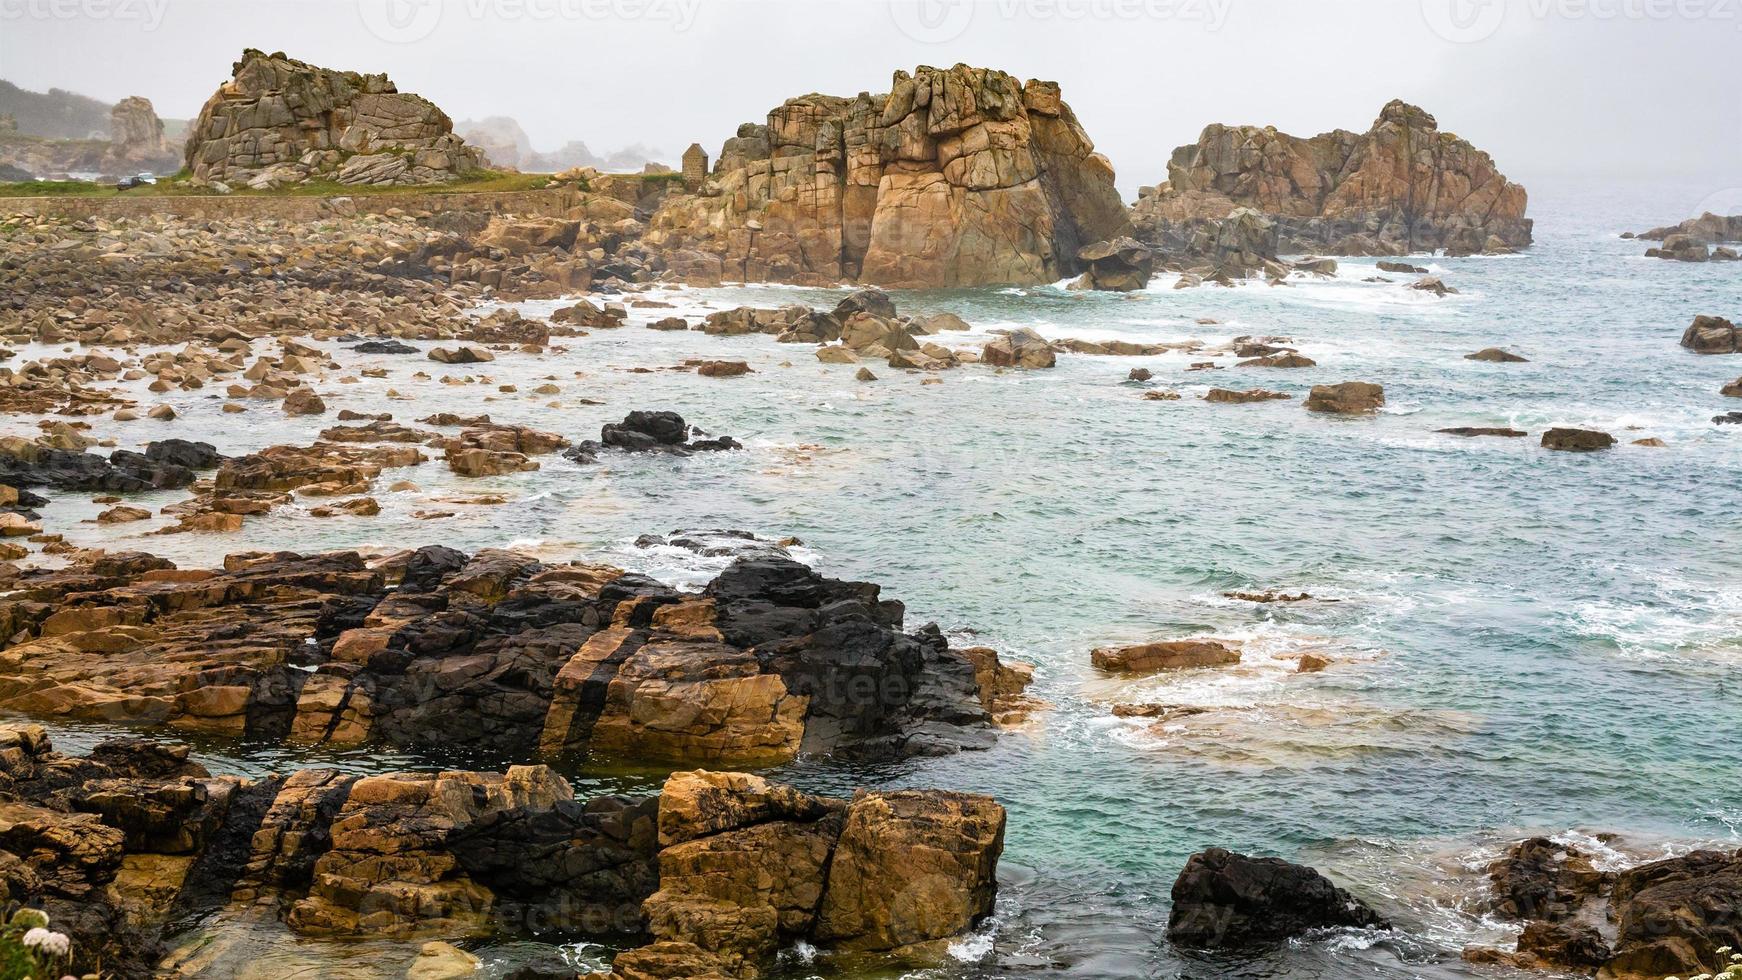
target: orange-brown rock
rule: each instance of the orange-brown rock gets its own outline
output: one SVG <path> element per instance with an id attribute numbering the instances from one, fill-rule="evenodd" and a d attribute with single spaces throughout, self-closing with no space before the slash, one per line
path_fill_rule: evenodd
<path id="1" fill-rule="evenodd" d="M 1438 249 L 1458 254 L 1517 249 L 1531 243 L 1531 220 L 1525 217 L 1527 192 L 1504 177 L 1489 156 L 1453 134 L 1441 132 L 1433 115 L 1397 100 L 1387 104 L 1366 134 L 1338 130 L 1309 138 L 1293 137 L 1270 127 L 1209 125 L 1196 143 L 1176 149 L 1168 167 L 1168 181 L 1156 188 L 1145 188 L 1132 214 L 1140 238 L 1176 250 L 1204 252 L 1239 209 L 1250 209 L 1272 222 L 1268 253 L 1330 252 L 1335 254 L 1384 255 Z"/>
<path id="2" fill-rule="evenodd" d="M 1051 282 L 1080 270 L 1079 248 L 1129 233 L 1109 162 L 1099 154 L 1052 82 L 1030 81 L 1025 85 L 1003 72 L 959 65 L 895 73 L 890 93 L 849 98 L 809 94 L 788 101 L 768 114 L 766 124 L 746 124 L 725 145 L 699 194 L 670 196 L 651 220 L 645 242 L 670 255 L 674 270 L 703 279 L 733 278 L 829 283 L 852 279 L 888 286 L 932 287 Z"/>
<path id="3" fill-rule="evenodd" d="M 1216 640 L 1177 640 L 1154 642 L 1123 647 L 1098 648 L 1091 652 L 1091 661 L 1096 668 L 1110 673 L 1143 674 L 1163 671 L 1232 665 L 1240 662 L 1241 654 L 1238 649 Z"/>

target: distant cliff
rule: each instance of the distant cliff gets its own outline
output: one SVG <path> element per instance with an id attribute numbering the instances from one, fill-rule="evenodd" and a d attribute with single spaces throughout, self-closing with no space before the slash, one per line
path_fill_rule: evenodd
<path id="1" fill-rule="evenodd" d="M 534 149 L 522 126 L 512 117 L 492 116 L 476 120 L 462 120 L 454 124 L 454 131 L 485 154 L 490 165 L 533 173 L 553 173 L 576 168 L 590 167 L 607 172 L 625 173 L 642 171 L 648 163 L 658 163 L 662 155 L 659 151 L 637 144 L 601 155 L 595 153 L 582 141 L 569 141 L 555 151 L 543 152 Z"/>
<path id="2" fill-rule="evenodd" d="M 1284 253 L 1313 251 L 1360 255 L 1381 255 L 1440 249 L 1459 254 L 1507 251 L 1531 244 L 1531 220 L 1525 217 L 1526 189 L 1504 178 L 1489 155 L 1457 136 L 1439 131 L 1433 115 L 1400 101 L 1392 101 L 1365 134 L 1339 130 L 1308 138 L 1293 137 L 1270 127 L 1209 125 L 1196 143 L 1176 149 L 1168 167 L 1168 182 L 1143 192 L 1131 215 L 1140 238 L 1163 247 L 1183 248 L 1241 208 L 1252 208 L 1275 222 L 1276 249 Z"/>
<path id="3" fill-rule="evenodd" d="M 699 194 L 673 196 L 653 215 L 646 241 L 671 255 L 674 268 L 691 277 L 833 283 L 853 279 L 886 286 L 934 287 L 1050 282 L 1079 271 L 1079 247 L 1130 232 L 1126 212 L 1114 188 L 1112 166 L 1095 149 L 1053 82 L 1023 82 L 1001 71 L 958 65 L 948 70 L 928 67 L 895 74 L 889 94 L 838 97 L 812 94 L 791 99 L 768 114 L 766 124 L 744 124 L 726 144 Z"/>

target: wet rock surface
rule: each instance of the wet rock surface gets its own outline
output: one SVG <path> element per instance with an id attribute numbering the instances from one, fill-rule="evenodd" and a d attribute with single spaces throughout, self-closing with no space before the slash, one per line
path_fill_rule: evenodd
<path id="1" fill-rule="evenodd" d="M 1742 948 L 1742 930 L 1734 911 L 1742 905 L 1742 851 L 1700 850 L 1615 871 L 1598 869 L 1592 854 L 1579 846 L 1539 836 L 1514 843 L 1489 869 L 1494 915 L 1524 924 L 1514 952 L 1477 946 L 1465 951 L 1465 959 L 1480 963 L 1500 963 L 1520 968 L 1594 973 L 1603 980 L 1657 980 L 1670 975 L 1689 976 L 1716 971 L 1727 964 L 1720 947 Z"/>
<path id="2" fill-rule="evenodd" d="M 1205 947 L 1236 947 L 1280 942 L 1319 928 L 1391 928 L 1381 915 L 1312 869 L 1274 858 L 1249 857 L 1214 847 L 1191 857 L 1172 888 L 1173 907 L 1168 924 L 1168 938 L 1176 944 Z"/>
<path id="3" fill-rule="evenodd" d="M 237 923 L 275 919 L 302 938 L 374 937 L 426 943 L 411 976 L 443 956 L 469 970 L 476 965 L 450 943 L 511 937 L 534 921 L 546 935 L 613 936 L 629 946 L 650 936 L 655 944 L 618 955 L 620 976 L 643 976 L 635 965 L 682 955 L 695 964 L 753 977 L 782 943 L 805 938 L 845 950 L 880 951 L 957 936 L 991 913 L 1006 816 L 991 798 L 933 791 L 872 792 L 849 801 L 810 796 L 747 774 L 696 771 L 673 775 L 659 795 L 580 798 L 546 766 L 514 766 L 503 772 L 390 773 L 363 777 L 320 768 L 255 779 L 213 775 L 179 745 L 128 739 L 102 741 L 84 758 L 57 753 L 40 727 L 11 724 L 0 727 L 0 878 L 9 898 L 42 907 L 72 939 L 73 967 L 124 978 L 248 969 L 222 933 L 173 949 L 174 924 L 190 915 Z"/>
<path id="4" fill-rule="evenodd" d="M 176 728 L 299 743 L 475 746 L 506 752 L 591 753 L 629 760 L 763 765 L 792 760 L 801 752 L 884 758 L 952 752 L 991 744 L 987 664 L 951 647 L 934 626 L 903 634 L 903 609 L 871 584 L 830 580 L 777 553 L 741 558 L 698 593 L 680 592 L 620 569 L 584 564 L 548 564 L 512 552 L 487 550 L 471 556 L 436 546 L 371 560 L 356 553 L 232 555 L 221 569 L 180 569 L 145 554 L 106 555 L 62 570 L 26 569 L 0 607 L 11 637 L 0 654 L 0 708 L 22 713 Z"/>
<path id="5" fill-rule="evenodd" d="M 698 432 L 674 411 L 637 411 L 629 413 L 620 423 L 607 423 L 602 427 L 600 439 L 582 441 L 562 454 L 573 462 L 594 463 L 602 453 L 612 450 L 634 453 L 661 453 L 677 456 L 688 456 L 694 453 L 743 449 L 742 445 L 730 437 L 692 438 Z"/>

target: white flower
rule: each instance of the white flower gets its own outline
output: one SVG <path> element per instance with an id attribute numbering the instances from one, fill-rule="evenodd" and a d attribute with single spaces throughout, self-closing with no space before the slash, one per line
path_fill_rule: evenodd
<path id="1" fill-rule="evenodd" d="M 70 950 L 70 938 L 65 934 L 51 931 L 45 928 L 37 927 L 27 931 L 21 940 L 27 948 L 39 949 L 44 954 L 58 958 L 66 956 Z"/>

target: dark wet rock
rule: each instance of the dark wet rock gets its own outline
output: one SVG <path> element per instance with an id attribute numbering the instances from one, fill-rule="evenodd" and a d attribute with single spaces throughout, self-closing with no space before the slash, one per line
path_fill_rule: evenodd
<path id="1" fill-rule="evenodd" d="M 630 452 L 657 452 L 683 456 L 699 452 L 742 449 L 742 445 L 732 438 L 690 439 L 693 429 L 675 411 L 631 411 L 620 423 L 607 423 L 602 427 L 600 440 L 581 442 L 562 454 L 572 461 L 586 463 L 595 462 L 599 454 L 608 449 Z"/>
<path id="2" fill-rule="evenodd" d="M 179 570 L 150 556 L 20 572 L 0 608 L 8 640 L 0 664 L 0 710 L 302 743 L 474 746 L 507 753 L 589 751 L 628 759 L 766 764 L 789 761 L 800 752 L 899 757 L 985 747 L 993 735 L 980 684 L 998 671 L 950 646 L 934 626 L 905 634 L 902 604 L 882 599 L 877 585 L 826 579 L 763 541 L 697 595 L 605 566 L 545 563 L 513 552 L 488 550 L 469 556 L 437 546 L 372 564 L 355 553 L 232 555 L 223 568 Z M 709 550 L 706 538 L 673 535 L 677 545 Z"/>
<path id="3" fill-rule="evenodd" d="M 1309 411 L 1334 414 L 1372 414 L 1386 403 L 1382 385 L 1364 382 L 1344 382 L 1338 384 L 1313 386 L 1304 406 Z"/>
<path id="4" fill-rule="evenodd" d="M 1236 367 L 1300 368 L 1307 368 L 1317 366 L 1317 362 L 1309 358 L 1294 352 L 1278 352 L 1236 362 Z"/>
<path id="5" fill-rule="evenodd" d="M 1381 260 L 1376 263 L 1376 267 L 1383 272 L 1424 275 L 1428 273 L 1428 268 L 1415 266 L 1405 262 L 1385 260 Z"/>
<path id="6" fill-rule="evenodd" d="M 1490 347 L 1464 356 L 1466 360 L 1506 363 L 1522 363 L 1529 362 L 1527 358 L 1512 353 L 1499 348 Z"/>
<path id="7" fill-rule="evenodd" d="M 1407 288 L 1418 291 L 1428 292 L 1441 297 L 1452 294 L 1456 294 L 1458 290 L 1447 285 L 1438 277 L 1432 276 L 1426 276 L 1409 284 Z"/>
<path id="8" fill-rule="evenodd" d="M 1285 400 L 1294 397 L 1286 393 L 1262 389 L 1239 390 L 1219 388 L 1211 388 L 1204 397 L 1205 401 L 1213 403 L 1242 404 L 1274 400 Z"/>
<path id="9" fill-rule="evenodd" d="M 187 487 L 195 481 L 195 475 L 190 468 L 172 463 L 161 457 L 178 453 L 176 449 L 159 450 L 160 458 L 125 450 L 116 450 L 106 458 L 96 453 L 55 449 L 14 437 L 0 438 L 0 482 L 16 487 L 49 487 L 62 490 L 128 492 Z"/>
<path id="10" fill-rule="evenodd" d="M 1516 843 L 1490 869 L 1497 915 L 1525 923 L 1515 953 L 1479 948 L 1467 950 L 1464 957 L 1474 962 L 1497 962 L 1524 968 L 1594 972 L 1604 980 L 1649 980 L 1714 972 L 1726 965 L 1718 949 L 1742 947 L 1742 926 L 1734 912 L 1742 906 L 1742 851 L 1696 851 L 1677 857 L 1645 863 L 1619 872 L 1598 870 L 1583 850 L 1545 838 L 1532 838 Z"/>
<path id="11" fill-rule="evenodd" d="M 1130 237 L 1122 237 L 1086 245 L 1078 250 L 1077 258 L 1087 269 L 1072 288 L 1112 291 L 1132 291 L 1144 289 L 1153 274 L 1156 256 L 1152 249 Z"/>
<path id="12" fill-rule="evenodd" d="M 1528 436 L 1528 432 L 1507 427 L 1480 427 L 1464 426 L 1435 430 L 1441 433 L 1465 437 L 1478 437 L 1489 436 L 1514 438 Z"/>
<path id="13" fill-rule="evenodd" d="M 1497 898 L 1496 913 L 1506 919 L 1557 922 L 1574 917 L 1585 903 L 1598 895 L 1612 884 L 1613 876 L 1596 869 L 1587 853 L 1574 846 L 1562 844 L 1544 836 L 1521 841 L 1511 846 L 1503 857 L 1489 867 L 1488 874 Z"/>
<path id="14" fill-rule="evenodd" d="M 1146 368 L 1132 368 L 1128 373 L 1127 379 L 1131 381 L 1149 381 L 1154 377 L 1153 372 Z"/>
<path id="15" fill-rule="evenodd" d="M 173 438 L 151 442 L 147 445 L 144 454 L 147 459 L 164 464 L 194 470 L 215 469 L 227 459 L 216 451 L 215 447 L 208 443 Z"/>
<path id="16" fill-rule="evenodd" d="M 1696 317 L 1684 333 L 1680 345 L 1701 354 L 1721 354 L 1742 352 L 1742 329 L 1723 317 L 1701 315 Z"/>
<path id="17" fill-rule="evenodd" d="M 1721 396 L 1742 398 L 1742 377 L 1723 386 L 1720 390 Z"/>
<path id="18" fill-rule="evenodd" d="M 1593 451 L 1606 449 L 1615 445 L 1616 441 L 1612 435 L 1600 431 L 1572 428 L 1557 427 L 1546 430 L 1541 439 L 1541 445 L 1548 449 L 1567 451 Z"/>
<path id="19" fill-rule="evenodd" d="M 1517 953 L 1534 957 L 1543 967 L 1587 972 L 1593 971 L 1607 963 L 1613 954 L 1608 944 L 1595 926 L 1581 923 L 1532 921 L 1525 926 L 1517 942 Z"/>
<path id="20" fill-rule="evenodd" d="M 376 340 L 365 342 L 350 348 L 353 352 L 364 354 L 406 355 L 419 353 L 419 348 L 396 340 Z"/>
<path id="21" fill-rule="evenodd" d="M 896 307 L 888 294 L 875 286 L 858 289 L 840 301 L 831 313 L 839 322 L 844 323 L 857 313 L 867 313 L 884 319 L 893 319 L 897 316 Z"/>
<path id="22" fill-rule="evenodd" d="M 777 542 L 765 540 L 748 531 L 721 529 L 705 529 L 685 530 L 673 530 L 669 535 L 640 535 L 635 542 L 637 548 L 673 547 L 706 557 L 761 558 L 791 559 L 786 546 L 796 539 Z"/>
<path id="23" fill-rule="evenodd" d="M 1714 424 L 1725 425 L 1742 424 L 1742 411 L 1732 411 L 1720 415 L 1714 416 L 1712 420 Z"/>
<path id="24" fill-rule="evenodd" d="M 131 980 L 193 969 L 204 975 L 239 975 L 249 967 L 250 948 L 226 933 L 234 920 L 280 919 L 296 935 L 340 939 L 511 940 L 517 923 L 538 922 L 540 931 L 654 938 L 657 947 L 622 954 L 619 969 L 666 954 L 657 946 L 684 943 L 695 963 L 731 964 L 731 975 L 752 978 L 780 946 L 801 940 L 869 953 L 955 937 L 991 914 L 1005 811 L 988 797 L 926 790 L 862 794 L 851 801 L 812 796 L 744 773 L 696 771 L 672 775 L 658 796 L 576 799 L 569 783 L 545 766 L 514 766 L 503 772 L 388 773 L 361 777 L 317 768 L 257 780 L 213 775 L 191 759 L 186 746 L 127 739 L 102 742 L 86 758 L 57 754 L 39 726 L 0 725 L 0 870 L 10 899 L 42 908 L 72 939 L 75 968 Z M 211 916 L 198 943 L 171 953 L 165 943 L 170 923 L 188 914 Z M 553 966 L 522 963 L 522 976 L 544 976 Z M 925 889 L 912 890 L 916 867 L 926 868 Z"/>
<path id="25" fill-rule="evenodd" d="M 1280 942 L 1317 928 L 1391 928 L 1382 916 L 1313 869 L 1274 858 L 1251 858 L 1216 847 L 1191 856 L 1173 887 L 1168 938 L 1178 945 L 1204 947 L 1233 947 Z"/>
<path id="26" fill-rule="evenodd" d="M 981 356 L 983 363 L 995 367 L 1050 368 L 1055 366 L 1056 356 L 1052 348 L 1040 335 L 1025 326 L 996 337 L 986 343 Z"/>

